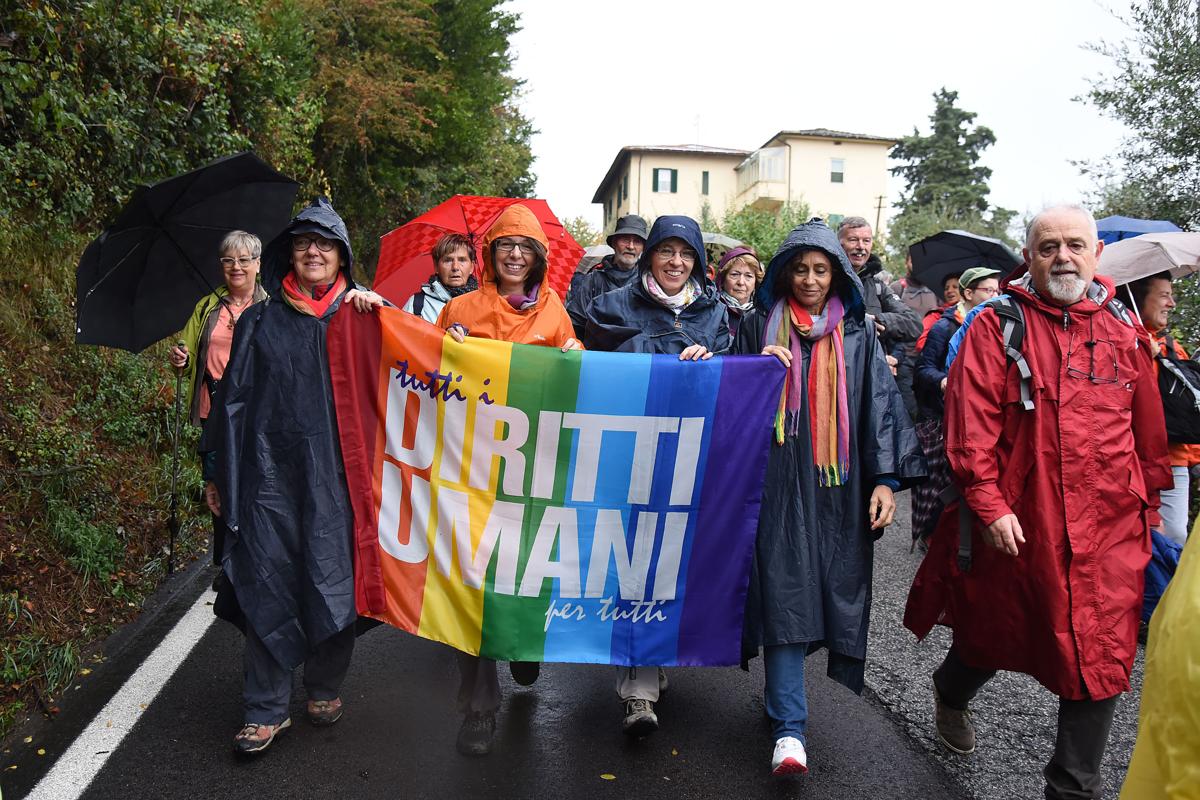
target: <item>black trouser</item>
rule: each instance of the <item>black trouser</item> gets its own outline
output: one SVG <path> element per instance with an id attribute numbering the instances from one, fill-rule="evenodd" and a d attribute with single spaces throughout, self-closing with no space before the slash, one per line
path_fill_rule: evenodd
<path id="1" fill-rule="evenodd" d="M 1046 783 L 1045 796 L 1049 800 L 1088 800 L 1099 797 L 1102 785 L 1100 768 L 1118 696 L 1101 700 L 1069 700 L 1060 698 L 1055 752 L 1044 770 Z M 968 666 L 961 661 L 952 647 L 940 667 L 934 672 L 933 681 L 943 703 L 953 708 L 965 709 L 981 687 L 995 674 L 995 670 L 982 670 Z"/>
<path id="2" fill-rule="evenodd" d="M 222 564 L 222 559 L 226 535 L 227 527 L 222 518 L 215 515 L 211 515 L 213 530 L 213 539 L 212 560 L 214 565 L 220 567 Z"/>

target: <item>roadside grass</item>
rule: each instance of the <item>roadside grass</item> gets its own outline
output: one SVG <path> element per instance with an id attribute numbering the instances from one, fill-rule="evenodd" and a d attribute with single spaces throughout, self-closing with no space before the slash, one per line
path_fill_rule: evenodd
<path id="1" fill-rule="evenodd" d="M 95 644 L 118 625 L 132 618 L 165 575 L 171 464 L 171 427 L 175 384 L 165 361 L 165 345 L 156 345 L 140 355 L 74 344 L 74 269 L 85 242 L 74 238 L 61 242 L 9 241 L 0 241 L 0 469 L 0 691 L 0 741 L 29 713 L 57 714 L 57 700 L 94 658 Z M 199 507 L 199 472 L 194 455 L 197 433 L 185 427 L 180 449 L 181 535 L 176 545 L 176 565 L 204 554 L 207 538 Z"/>

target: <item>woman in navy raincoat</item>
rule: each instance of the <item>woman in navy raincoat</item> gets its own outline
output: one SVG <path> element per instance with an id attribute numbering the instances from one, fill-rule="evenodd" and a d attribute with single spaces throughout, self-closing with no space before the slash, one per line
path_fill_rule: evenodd
<path id="1" fill-rule="evenodd" d="M 747 602 L 745 637 L 749 648 L 763 647 L 766 677 L 765 705 L 777 740 L 771 764 L 774 775 L 807 771 L 804 743 L 807 715 L 804 676 L 804 657 L 815 649 L 828 648 L 828 675 L 857 693 L 862 690 L 870 605 L 873 544 L 895 512 L 894 492 L 924 475 L 924 463 L 908 416 L 872 324 L 865 324 L 861 284 L 832 231 L 818 220 L 794 228 L 769 264 L 759 296 L 768 314 L 743 320 L 735 346 L 738 353 L 774 355 L 789 368 L 768 463 Z"/>
<path id="2" fill-rule="evenodd" d="M 229 528 L 221 565 L 245 619 L 244 724 L 235 738 L 235 750 L 242 754 L 262 752 L 291 722 L 288 710 L 293 668 L 304 662 L 304 684 L 308 694 L 307 716 L 314 725 L 334 724 L 343 712 L 338 690 L 349 666 L 354 644 L 356 613 L 351 545 L 353 521 L 344 475 L 330 383 L 326 334 L 332 315 L 347 301 L 362 313 L 384 304 L 380 296 L 355 286 L 351 277 L 352 255 L 346 226 L 324 198 L 303 209 L 269 246 L 264 259 L 263 282 L 271 297 L 244 316 L 236 329 L 232 350 L 202 449 L 216 452 L 217 507 Z"/>
<path id="3" fill-rule="evenodd" d="M 592 350 L 676 355 L 682 360 L 702 360 L 727 351 L 730 345 L 727 311 L 707 273 L 704 243 L 698 223 L 689 217 L 665 215 L 656 219 L 638 262 L 638 276 L 623 287 L 597 296 L 588 306 L 585 328 L 585 345 Z M 657 730 L 658 718 L 655 706 L 667 684 L 666 673 L 658 666 L 619 667 L 616 688 L 623 706 L 622 732 L 632 737 L 642 737 Z"/>

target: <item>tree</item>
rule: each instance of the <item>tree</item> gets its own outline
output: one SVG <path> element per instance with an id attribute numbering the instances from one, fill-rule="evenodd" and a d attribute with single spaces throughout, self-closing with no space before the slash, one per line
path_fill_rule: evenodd
<path id="1" fill-rule="evenodd" d="M 898 204 L 899 214 L 891 221 L 888 238 L 893 244 L 894 255 L 900 256 L 911 243 L 944 229 L 957 228 L 1009 240 L 1007 229 L 1016 212 L 990 205 L 988 200 L 991 169 L 978 164 L 984 150 L 996 142 L 995 134 L 987 127 L 973 124 L 977 115 L 956 106 L 958 93 L 943 88 L 934 93 L 935 109 L 929 118 L 931 127 L 929 135 L 922 135 L 916 130 L 897 144 L 891 151 L 891 158 L 907 162 L 890 170 L 906 181 L 906 188 Z"/>
<path id="2" fill-rule="evenodd" d="M 1133 35 L 1120 43 L 1103 42 L 1091 48 L 1113 61 L 1113 71 L 1095 78 L 1084 99 L 1127 126 L 1133 132 L 1123 141 L 1115 164 L 1084 165 L 1084 171 L 1100 178 L 1099 203 L 1108 211 L 1171 220 L 1186 228 L 1200 227 L 1200 121 L 1194 112 L 1200 97 L 1200 6 L 1190 0 L 1146 0 L 1131 5 L 1126 23 Z"/>
<path id="3" fill-rule="evenodd" d="M 578 216 L 564 221 L 563 226 L 576 242 L 585 248 L 600 243 L 604 241 L 601 232 L 594 228 L 584 216 Z"/>
<path id="4" fill-rule="evenodd" d="M 761 263 L 767 264 L 787 235 L 793 228 L 809 220 L 811 216 L 809 205 L 802 201 L 785 204 L 776 212 L 755 209 L 748 206 L 732 211 L 727 211 L 717 231 L 725 234 L 755 248 Z"/>
<path id="5" fill-rule="evenodd" d="M 312 4 L 313 30 L 329 32 L 329 46 L 317 48 L 319 89 L 327 107 L 316 137 L 317 162 L 332 188 L 334 204 L 354 223 L 351 230 L 360 263 L 371 273 L 380 235 L 456 193 L 526 197 L 532 189 L 531 124 L 514 108 L 521 86 L 510 74 L 509 40 L 518 28 L 518 16 L 501 10 L 495 0 L 308 0 Z"/>

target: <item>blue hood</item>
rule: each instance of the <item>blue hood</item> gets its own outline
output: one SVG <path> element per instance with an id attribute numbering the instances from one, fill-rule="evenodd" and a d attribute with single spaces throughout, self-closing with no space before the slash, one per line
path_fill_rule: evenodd
<path id="1" fill-rule="evenodd" d="M 273 296 L 277 295 L 284 277 L 291 268 L 290 244 L 292 235 L 300 233 L 316 233 L 326 238 L 338 241 L 342 252 L 342 270 L 348 282 L 353 283 L 352 274 L 353 259 L 349 236 L 345 223 L 326 197 L 318 197 L 296 215 L 284 230 L 265 249 L 263 263 L 263 286 Z"/>
<path id="2" fill-rule="evenodd" d="M 713 283 L 708 279 L 706 256 L 702 234 L 698 223 L 690 217 L 674 215 L 658 217 L 651 228 L 638 264 L 639 270 L 645 271 L 650 269 L 651 250 L 667 238 L 678 238 L 686 242 L 698 255 L 697 263 L 693 267 L 691 275 L 700 281 L 702 288 L 708 288 Z"/>
<path id="3" fill-rule="evenodd" d="M 785 269 L 794 256 L 802 250 L 811 249 L 821 250 L 828 255 L 837 273 L 835 282 L 846 310 L 846 316 L 862 319 L 865 313 L 862 283 L 854 271 L 834 232 L 822 221 L 816 219 L 798 226 L 791 231 L 770 261 L 757 294 L 759 303 L 769 310 L 779 298 L 772 290 L 779 271 Z"/>

